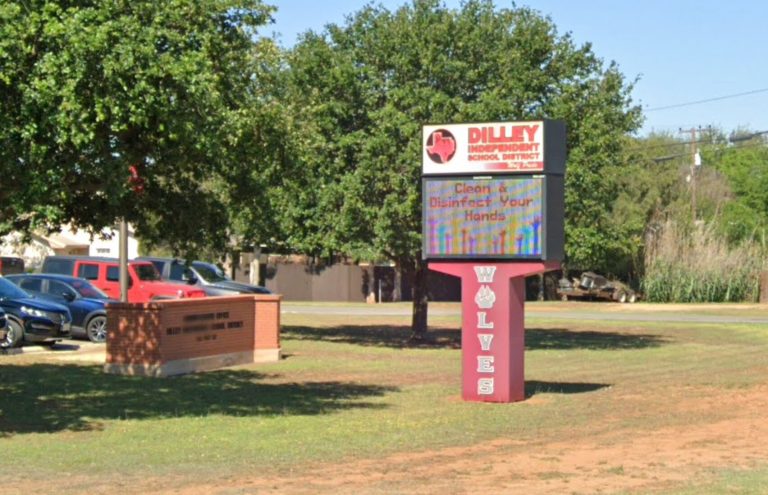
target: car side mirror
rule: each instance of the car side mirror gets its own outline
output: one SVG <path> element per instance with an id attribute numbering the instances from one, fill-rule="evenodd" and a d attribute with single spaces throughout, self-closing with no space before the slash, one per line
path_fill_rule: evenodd
<path id="1" fill-rule="evenodd" d="M 76 297 L 74 293 L 70 292 L 67 291 L 62 293 L 63 298 L 69 302 L 70 302 L 74 301 Z"/>
<path id="2" fill-rule="evenodd" d="M 189 285 L 193 285 L 197 284 L 198 280 L 198 279 L 195 275 L 191 274 L 187 277 L 187 282 Z"/>

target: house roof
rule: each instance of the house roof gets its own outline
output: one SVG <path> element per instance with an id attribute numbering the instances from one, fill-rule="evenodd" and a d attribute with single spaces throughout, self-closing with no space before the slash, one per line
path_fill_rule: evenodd
<path id="1" fill-rule="evenodd" d="M 75 247 L 80 247 L 87 248 L 91 245 L 87 242 L 84 242 L 71 236 L 69 236 L 63 232 L 61 232 L 38 236 L 53 249 L 59 249 Z"/>

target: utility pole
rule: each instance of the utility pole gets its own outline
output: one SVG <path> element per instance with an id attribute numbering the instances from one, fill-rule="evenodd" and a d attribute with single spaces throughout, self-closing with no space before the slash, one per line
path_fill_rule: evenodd
<path id="1" fill-rule="evenodd" d="M 122 302 L 128 302 L 128 291 L 129 287 L 128 278 L 128 226 L 125 218 L 121 218 L 119 225 L 119 272 L 120 300 Z"/>
<path id="2" fill-rule="evenodd" d="M 697 206 L 696 187 L 696 174 L 697 170 L 701 165 L 701 159 L 696 145 L 697 139 L 697 131 L 701 130 L 700 126 L 699 128 L 693 128 L 685 130 L 681 128 L 678 132 L 689 132 L 691 135 L 691 153 L 690 172 L 691 194 L 691 199 L 692 219 L 695 225 L 696 219 Z"/>

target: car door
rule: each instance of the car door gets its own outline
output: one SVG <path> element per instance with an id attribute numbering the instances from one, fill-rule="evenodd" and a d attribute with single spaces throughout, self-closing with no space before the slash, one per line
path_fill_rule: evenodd
<path id="1" fill-rule="evenodd" d="M 109 291 L 102 289 L 109 297 L 116 300 L 120 300 L 121 296 L 120 292 L 119 273 L 119 265 L 115 264 L 106 266 L 105 287 L 109 287 Z M 128 301 L 133 302 L 137 300 L 136 289 L 134 288 L 133 277 L 130 265 L 128 266 Z"/>
<path id="2" fill-rule="evenodd" d="M 45 297 L 54 302 L 67 306 L 70 310 L 73 325 L 79 326 L 83 326 L 83 321 L 87 313 L 78 302 L 79 297 L 76 291 L 67 284 L 60 281 L 49 279 L 45 288 Z"/>
<path id="3" fill-rule="evenodd" d="M 100 271 L 101 267 L 99 263 L 84 261 L 77 261 L 76 263 L 74 276 L 88 280 L 94 285 L 103 290 L 106 290 L 101 286 L 103 283 L 103 277 L 100 277 Z"/>
<path id="4" fill-rule="evenodd" d="M 108 265 L 105 267 L 106 273 L 103 284 L 103 287 L 99 287 L 112 299 L 120 300 L 119 268 L 119 265 Z"/>
<path id="5" fill-rule="evenodd" d="M 168 278 L 168 268 L 171 263 L 166 261 L 158 260 L 150 260 L 160 274 L 163 279 Z"/>
<path id="6" fill-rule="evenodd" d="M 43 291 L 42 287 L 43 283 L 43 280 L 39 278 L 26 277 L 20 279 L 17 285 L 21 288 L 25 290 L 30 293 L 38 296 L 43 295 Z"/>
<path id="7" fill-rule="evenodd" d="M 170 264 L 170 269 L 167 278 L 172 281 L 182 283 L 186 283 L 188 279 L 188 274 L 192 272 L 182 263 L 175 262 Z"/>

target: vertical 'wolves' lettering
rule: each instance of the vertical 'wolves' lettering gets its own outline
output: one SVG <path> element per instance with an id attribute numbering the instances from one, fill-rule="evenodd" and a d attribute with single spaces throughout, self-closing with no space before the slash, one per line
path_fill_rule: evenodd
<path id="1" fill-rule="evenodd" d="M 492 373 L 495 371 L 494 364 L 494 356 L 478 356 L 477 358 L 478 364 L 477 368 L 477 372 L 482 373 Z"/>
<path id="2" fill-rule="evenodd" d="M 474 269 L 478 278 L 478 283 L 492 283 L 496 268 L 496 266 L 475 266 Z"/>
<path id="3" fill-rule="evenodd" d="M 482 351 L 489 351 L 490 349 L 493 338 L 493 334 L 478 334 L 478 339 L 479 339 Z"/>
<path id="4" fill-rule="evenodd" d="M 492 395 L 494 392 L 494 378 L 480 378 L 477 382 L 477 390 L 479 395 Z"/>
<path id="5" fill-rule="evenodd" d="M 480 329 L 493 329 L 494 327 L 494 323 L 492 322 L 487 322 L 486 319 L 486 312 L 482 311 L 484 312 L 477 312 L 477 316 L 478 320 L 477 327 Z"/>

